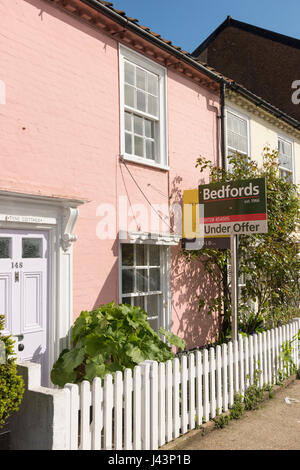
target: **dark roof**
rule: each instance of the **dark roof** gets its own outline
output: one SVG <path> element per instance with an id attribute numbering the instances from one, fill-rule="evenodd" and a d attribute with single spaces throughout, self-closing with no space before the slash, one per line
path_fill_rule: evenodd
<path id="1" fill-rule="evenodd" d="M 283 120 L 296 129 L 300 129 L 300 122 L 280 110 L 260 97 L 251 92 L 240 84 L 216 71 L 213 67 L 209 66 L 178 46 L 173 45 L 171 41 L 161 37 L 159 34 L 152 31 L 148 27 L 138 24 L 140 22 L 135 18 L 128 17 L 125 12 L 114 8 L 113 3 L 102 0 L 79 0 L 83 3 L 104 14 L 128 29 L 129 30 L 141 36 L 145 39 L 151 42 L 157 46 L 174 55 L 202 73 L 212 80 L 220 84 L 224 84 L 228 87 L 236 91 L 259 106 L 275 116 Z M 233 20 L 229 16 L 226 21 Z"/>
<path id="2" fill-rule="evenodd" d="M 196 57 L 208 47 L 214 40 L 218 35 L 228 27 L 232 27 L 246 31 L 257 35 L 289 46 L 295 48 L 300 49 L 300 40 L 295 38 L 291 37 L 262 28 L 246 23 L 234 19 L 228 15 L 224 22 L 206 39 L 192 52 L 192 56 Z"/>

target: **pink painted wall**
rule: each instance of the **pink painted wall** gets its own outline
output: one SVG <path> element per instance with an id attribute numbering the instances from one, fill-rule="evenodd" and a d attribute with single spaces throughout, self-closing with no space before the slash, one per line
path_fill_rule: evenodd
<path id="1" fill-rule="evenodd" d="M 100 240 L 95 233 L 101 217 L 95 212 L 102 202 L 116 207 L 115 223 L 118 228 L 118 198 L 123 195 L 129 204 L 148 204 L 124 166 L 120 165 L 118 49 L 118 42 L 43 0 L 0 0 L 0 79 L 6 83 L 7 103 L 0 107 L 0 188 L 14 191 L 89 200 L 90 202 L 80 207 L 80 214 L 75 231 L 79 238 L 74 247 L 74 318 L 83 310 L 113 300 L 118 301 L 118 240 Z M 215 161 L 218 157 L 216 108 L 219 97 L 173 71 L 168 70 L 167 88 L 168 118 L 169 172 L 133 164 L 127 165 L 143 191 L 153 204 L 166 204 L 180 201 L 183 189 L 195 188 L 199 182 L 199 175 L 195 167 L 196 156 L 203 155 Z M 186 338 L 190 347 L 200 344 L 214 335 L 217 321 L 197 312 L 197 297 L 204 279 L 201 267 L 191 269 L 184 261 L 177 249 L 172 249 L 172 310 L 173 330 Z M 159 231 L 169 231 L 168 224 L 162 224 Z M 136 228 L 130 217 L 131 229 Z M 141 228 L 146 228 L 142 221 Z"/>

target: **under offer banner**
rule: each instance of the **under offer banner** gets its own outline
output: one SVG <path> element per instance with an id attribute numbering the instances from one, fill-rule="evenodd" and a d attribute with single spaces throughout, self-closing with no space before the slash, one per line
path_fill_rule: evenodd
<path id="1" fill-rule="evenodd" d="M 256 179 L 236 181 L 225 183 L 215 183 L 199 186 L 199 206 L 204 205 L 204 217 L 200 217 L 200 225 L 204 224 L 204 237 L 212 237 L 217 235 L 244 234 L 264 233 L 268 232 L 267 225 L 266 189 L 265 178 L 256 178 Z"/>

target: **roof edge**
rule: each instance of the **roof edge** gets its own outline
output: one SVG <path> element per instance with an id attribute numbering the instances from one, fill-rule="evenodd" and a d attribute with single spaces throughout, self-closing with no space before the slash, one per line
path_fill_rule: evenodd
<path id="1" fill-rule="evenodd" d="M 227 16 L 224 22 L 219 25 L 192 53 L 191 56 L 198 57 L 200 53 L 204 51 L 221 32 L 228 27 L 234 27 L 260 36 L 295 48 L 300 49 L 300 39 L 294 38 L 290 36 L 285 35 L 253 25 L 233 19 L 231 16 Z"/>
<path id="2" fill-rule="evenodd" d="M 244 96 L 255 104 L 263 108 L 276 117 L 281 119 L 296 129 L 300 131 L 300 122 L 253 93 L 239 84 L 220 74 L 216 71 L 212 71 L 203 64 L 195 59 L 192 55 L 179 51 L 173 46 L 166 43 L 159 38 L 154 36 L 127 18 L 121 15 L 113 9 L 96 0 L 80 0 L 80 2 L 92 8 L 116 22 L 122 26 L 127 28 L 132 32 L 147 40 L 158 47 L 180 59 L 206 76 L 219 84 L 224 84 L 229 88 L 231 88 Z M 234 20 L 229 15 L 219 28 L 224 28 Z"/>
<path id="3" fill-rule="evenodd" d="M 178 50 L 173 46 L 166 43 L 159 38 L 154 36 L 147 31 L 143 29 L 138 25 L 130 21 L 116 12 L 112 9 L 96 0 L 79 0 L 84 4 L 94 9 L 127 28 L 134 33 L 139 35 L 150 42 L 187 63 L 191 65 L 206 76 L 219 84 L 225 80 L 219 75 L 211 71 L 203 65 L 195 60 L 190 54 L 186 54 Z"/>

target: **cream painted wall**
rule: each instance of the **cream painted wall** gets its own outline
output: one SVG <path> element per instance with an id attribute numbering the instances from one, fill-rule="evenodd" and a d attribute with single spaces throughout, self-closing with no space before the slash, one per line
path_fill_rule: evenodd
<path id="1" fill-rule="evenodd" d="M 294 164 L 294 181 L 296 184 L 300 184 L 300 137 L 296 138 L 290 134 L 264 119 L 238 105 L 227 98 L 226 101 L 226 108 L 228 111 L 232 111 L 249 120 L 249 155 L 260 164 L 262 164 L 263 154 L 263 147 L 268 146 L 272 149 L 277 149 L 278 143 L 278 135 L 288 140 L 293 142 Z"/>

